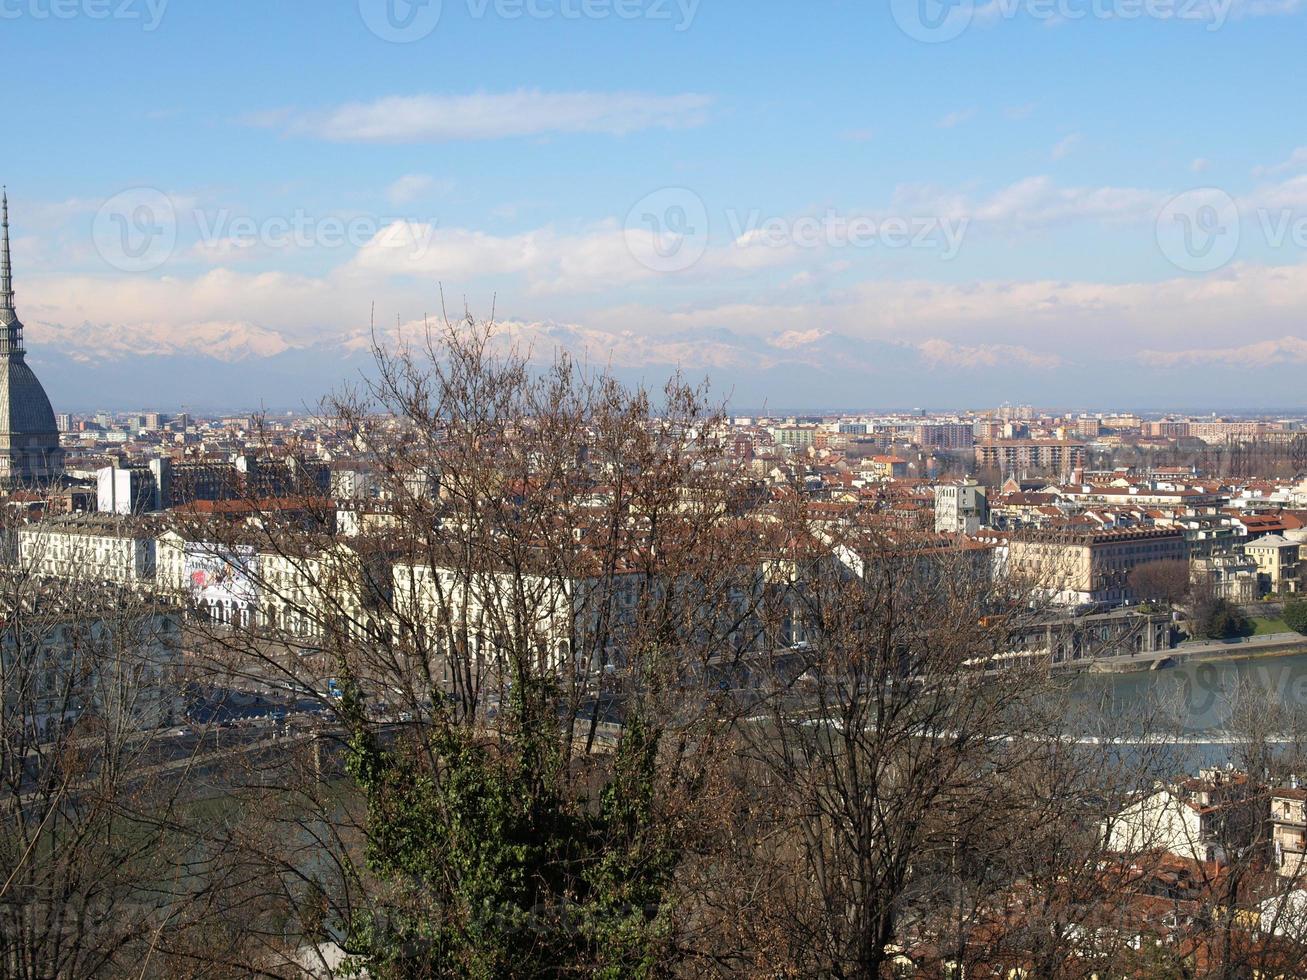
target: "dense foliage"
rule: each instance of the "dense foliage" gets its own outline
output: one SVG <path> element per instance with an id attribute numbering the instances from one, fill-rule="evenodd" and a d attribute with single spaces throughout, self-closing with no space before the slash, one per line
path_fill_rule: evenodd
<path id="1" fill-rule="evenodd" d="M 1210 639 L 1231 639 L 1251 635 L 1254 629 L 1251 620 L 1238 606 L 1223 598 L 1214 598 L 1198 604 L 1194 611 L 1192 622 L 1194 634 L 1199 637 Z"/>
<path id="2" fill-rule="evenodd" d="M 1307 635 L 1307 599 L 1297 599 L 1286 603 L 1283 617 L 1287 625 L 1294 631 Z"/>
<path id="3" fill-rule="evenodd" d="M 349 747 L 347 769 L 368 800 L 367 868 L 390 886 L 387 902 L 350 922 L 346 947 L 371 976 L 522 977 L 570 975 L 619 978 L 664 976 L 668 882 L 679 854 L 671 830 L 659 822 L 654 805 L 658 738 L 636 720 L 630 722 L 608 765 L 591 769 L 587 781 L 577 781 L 575 766 L 561 754 L 552 697 L 546 685 L 536 684 L 514 696 L 512 725 L 490 737 L 465 728 L 445 727 L 421 745 L 401 740 L 387 746 L 359 720 Z"/>

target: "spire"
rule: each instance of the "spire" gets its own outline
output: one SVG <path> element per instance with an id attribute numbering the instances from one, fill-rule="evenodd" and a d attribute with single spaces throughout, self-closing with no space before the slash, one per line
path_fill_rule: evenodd
<path id="1" fill-rule="evenodd" d="M 0 221 L 3 231 L 3 242 L 0 248 L 0 310 L 14 313 L 14 301 L 12 281 L 7 190 L 7 186 L 0 189 L 0 208 L 2 208 L 2 217 Z"/>
<path id="2" fill-rule="evenodd" d="M 23 350 L 22 325 L 17 316 L 14 306 L 9 228 L 7 188 L 0 188 L 0 355 L 16 355 L 21 357 Z"/>

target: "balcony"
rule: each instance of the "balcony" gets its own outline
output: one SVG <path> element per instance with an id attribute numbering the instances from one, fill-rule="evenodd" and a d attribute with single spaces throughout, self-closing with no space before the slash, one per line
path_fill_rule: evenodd
<path id="1" fill-rule="evenodd" d="M 1285 854 L 1302 855 L 1307 854 L 1307 835 L 1281 836 L 1276 835 L 1272 842 Z"/>

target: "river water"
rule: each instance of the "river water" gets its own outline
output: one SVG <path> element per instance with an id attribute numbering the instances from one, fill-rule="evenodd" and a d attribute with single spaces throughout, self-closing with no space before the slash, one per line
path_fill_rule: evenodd
<path id="1" fill-rule="evenodd" d="M 1117 732 L 1143 739 L 1162 738 L 1173 744 L 1178 761 L 1192 769 L 1198 764 L 1220 764 L 1233 759 L 1239 744 L 1246 743 L 1250 730 L 1273 736 L 1273 741 L 1307 744 L 1307 653 L 1288 656 L 1239 657 L 1127 674 L 1081 674 L 1071 684 L 1072 724 L 1089 739 L 1103 732 Z"/>

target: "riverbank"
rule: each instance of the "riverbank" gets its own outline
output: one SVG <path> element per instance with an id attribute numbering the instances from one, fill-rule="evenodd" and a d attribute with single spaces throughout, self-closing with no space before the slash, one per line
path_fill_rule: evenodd
<path id="1" fill-rule="evenodd" d="M 1122 674 L 1166 669 L 1184 664 L 1307 654 L 1307 636 L 1293 632 L 1260 635 L 1223 641 L 1187 643 L 1171 649 L 1094 660 L 1087 667 L 1088 672 Z"/>

